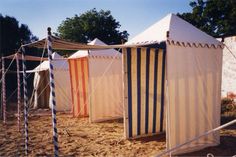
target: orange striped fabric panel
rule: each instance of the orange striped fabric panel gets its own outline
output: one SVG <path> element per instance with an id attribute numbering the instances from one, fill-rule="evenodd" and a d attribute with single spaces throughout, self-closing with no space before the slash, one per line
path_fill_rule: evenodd
<path id="1" fill-rule="evenodd" d="M 72 108 L 73 116 L 76 117 L 83 117 L 88 116 L 88 59 L 84 57 L 85 58 L 71 59 L 69 60 L 69 64 L 71 80 L 71 87 L 73 107 Z"/>

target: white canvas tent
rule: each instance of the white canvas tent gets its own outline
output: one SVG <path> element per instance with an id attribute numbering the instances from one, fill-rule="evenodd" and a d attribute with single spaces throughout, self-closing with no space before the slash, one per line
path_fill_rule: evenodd
<path id="1" fill-rule="evenodd" d="M 226 45 L 223 50 L 223 64 L 222 81 L 222 96 L 225 97 L 226 97 L 228 92 L 235 94 L 236 94 L 236 60 L 232 55 L 231 53 L 233 53 L 234 56 L 236 56 L 236 36 L 231 36 L 233 37 L 228 37 L 224 39 L 224 44 Z"/>
<path id="2" fill-rule="evenodd" d="M 67 60 L 64 60 L 63 57 L 58 54 L 58 53 L 54 52 L 52 55 L 52 58 L 55 59 L 52 63 L 54 67 L 54 77 L 55 83 L 56 103 L 57 101 L 56 107 L 57 111 L 70 111 L 72 106 L 70 84 L 69 68 Z M 34 82 L 35 95 L 34 96 L 34 108 L 48 108 L 49 106 L 50 93 L 49 80 L 49 62 L 44 60 L 41 64 L 36 67 L 33 71 L 35 71 Z"/>
<path id="3" fill-rule="evenodd" d="M 89 116 L 90 122 L 95 122 L 113 119 L 123 117 L 122 87 L 122 65 L 121 54 L 117 51 L 113 49 L 109 49 L 105 50 L 88 50 L 90 51 L 80 50 L 69 57 L 69 63 L 70 69 L 71 83 L 73 106 L 73 112 L 74 116 L 78 117 Z M 97 38 L 88 44 L 91 45 L 106 45 Z"/>
<path id="4" fill-rule="evenodd" d="M 126 43 L 127 44 L 157 44 L 164 45 L 164 53 L 160 50 L 156 51 L 151 49 L 144 50 L 140 50 L 144 56 L 138 57 L 138 49 L 124 50 L 124 69 L 125 91 L 124 95 L 125 99 L 125 117 L 126 137 L 144 136 L 166 130 L 167 145 L 167 149 L 173 148 L 199 135 L 220 125 L 221 80 L 222 64 L 222 44 L 210 36 L 173 14 L 170 14 L 165 17 Z M 174 152 L 173 154 L 183 153 L 201 149 L 208 146 L 219 145 L 219 132 L 198 140 Z M 164 94 L 164 102 L 157 92 L 156 96 L 150 88 L 155 88 L 152 83 L 154 79 L 155 86 L 155 75 L 157 75 L 157 82 L 160 75 L 166 79 L 160 83 L 163 87 L 160 94 Z M 136 94 L 140 89 L 136 87 L 137 82 L 140 82 L 141 92 L 146 92 L 144 96 Z M 162 72 L 158 71 L 160 60 L 163 64 Z M 149 110 L 155 108 L 152 103 L 157 101 L 156 107 L 157 111 Z M 164 128 L 161 130 L 153 128 L 160 125 Z M 154 121 L 154 117 L 162 117 L 161 120 Z M 136 66 L 138 62 L 142 62 L 140 69 Z M 139 98 L 142 103 L 139 109 L 138 106 Z M 158 53 L 157 59 L 153 57 Z M 156 68 L 158 74 L 155 74 Z M 147 100 L 143 102 L 144 97 Z M 154 63 L 158 63 L 157 67 Z"/>

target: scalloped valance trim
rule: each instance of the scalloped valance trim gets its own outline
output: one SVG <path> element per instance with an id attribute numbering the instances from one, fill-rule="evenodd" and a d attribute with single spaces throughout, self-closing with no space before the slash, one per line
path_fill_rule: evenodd
<path id="1" fill-rule="evenodd" d="M 194 47 L 199 48 L 197 47 L 206 48 L 204 47 L 211 48 L 215 48 L 215 49 L 219 48 L 223 49 L 224 47 L 223 43 L 219 44 L 213 44 L 201 43 L 197 43 L 185 42 L 170 40 L 165 41 L 168 43 L 166 44 L 172 45 L 176 45 L 186 47 Z"/>
<path id="2" fill-rule="evenodd" d="M 116 56 L 99 56 L 93 55 L 89 55 L 88 58 L 97 58 L 110 59 L 122 59 L 122 57 Z"/>

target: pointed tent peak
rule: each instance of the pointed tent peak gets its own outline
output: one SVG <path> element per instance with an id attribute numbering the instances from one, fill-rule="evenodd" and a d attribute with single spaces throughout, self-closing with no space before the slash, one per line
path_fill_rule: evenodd
<path id="1" fill-rule="evenodd" d="M 88 43 L 88 45 L 108 45 L 106 44 L 97 38 L 95 38 L 95 39 Z"/>
<path id="2" fill-rule="evenodd" d="M 54 70 L 67 70 L 69 68 L 66 60 L 53 60 L 52 63 L 54 67 Z M 42 71 L 50 69 L 49 68 L 49 61 L 43 61 L 42 63 L 37 66 L 34 70 L 38 71 Z M 63 59 L 64 57 L 60 55 L 56 52 L 53 52 L 52 57 L 52 59 Z"/>
<path id="3" fill-rule="evenodd" d="M 176 15 L 172 14 L 170 24 L 169 33 L 169 39 L 175 41 L 183 42 L 188 43 L 198 43 L 212 45 L 221 45 L 221 42 L 217 41 L 216 39 L 204 32 L 194 26 Z"/>
<path id="4" fill-rule="evenodd" d="M 88 55 L 88 50 L 79 50 L 75 52 L 75 53 L 68 57 L 70 59 L 74 58 L 78 58 L 87 57 Z"/>
<path id="5" fill-rule="evenodd" d="M 168 40 L 170 41 L 187 43 L 194 44 L 192 43 L 199 44 L 217 45 L 221 45 L 221 43 L 214 38 L 205 33 L 186 21 L 177 16 L 177 15 L 170 13 L 159 21 L 154 24 L 144 31 L 126 43 L 127 44 L 131 44 L 148 43 L 152 44 L 153 43 L 158 43 L 163 42 Z M 169 36 L 167 39 L 167 33 L 169 30 Z"/>
<path id="6" fill-rule="evenodd" d="M 127 42 L 126 44 L 134 44 L 151 43 L 149 44 L 156 43 L 157 43 L 168 40 L 167 39 L 166 36 L 166 32 L 169 31 L 169 27 L 171 19 L 172 14 L 169 14 L 163 18 L 159 21 L 155 23 L 141 33 L 137 35 L 132 39 Z"/>
<path id="7" fill-rule="evenodd" d="M 106 57 L 107 56 L 111 57 L 115 56 L 117 57 L 121 57 L 121 56 L 120 52 L 115 50 L 116 49 L 105 49 L 103 50 L 79 50 L 70 56 L 69 58 L 78 58 L 90 56 L 102 56 Z M 102 41 L 97 38 L 94 39 L 94 40 L 88 43 L 88 45 L 108 45 L 106 44 Z"/>
<path id="8" fill-rule="evenodd" d="M 52 55 L 52 58 L 55 59 L 59 59 L 64 58 L 56 52 L 55 51 Z"/>

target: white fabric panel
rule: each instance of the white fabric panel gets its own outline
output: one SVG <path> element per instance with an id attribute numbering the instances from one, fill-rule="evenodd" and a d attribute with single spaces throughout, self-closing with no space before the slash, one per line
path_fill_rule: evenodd
<path id="1" fill-rule="evenodd" d="M 70 87 L 71 87 L 70 83 L 69 66 L 67 60 L 56 60 L 52 62 L 52 63 L 54 67 L 54 75 L 55 85 L 56 103 L 56 107 L 57 111 L 70 111 L 71 109 L 72 104 L 71 95 L 71 91 Z M 61 57 L 57 56 L 54 52 L 55 55 L 53 57 L 59 58 Z M 51 100 L 51 96 L 50 94 L 50 98 Z M 63 58 L 62 56 L 61 58 Z M 51 106 L 50 107 L 51 109 Z"/>
<path id="2" fill-rule="evenodd" d="M 39 72 L 36 72 L 34 75 L 33 86 L 35 91 L 32 92 L 35 92 L 34 95 L 33 109 L 34 108 L 38 108 L 38 93 L 36 93 L 36 91 L 37 87 L 38 89 L 39 83 L 40 82 L 39 79 L 40 79 L 39 76 L 40 78 Z"/>
<path id="3" fill-rule="evenodd" d="M 109 57 L 89 57 L 89 95 L 88 93 L 90 108 L 90 120 L 91 122 L 95 122 L 107 120 L 115 118 L 119 118 L 123 117 L 123 113 L 122 90 L 123 89 L 122 82 L 122 61 L 120 57 L 119 59 L 115 58 L 113 59 Z"/>
<path id="4" fill-rule="evenodd" d="M 55 70 L 54 71 L 55 89 L 56 98 L 55 96 L 56 101 L 56 110 L 59 111 L 70 111 L 72 106 L 71 93 L 70 78 L 69 71 Z M 49 104 L 50 106 L 51 109 L 51 104 Z M 50 98 L 51 100 L 51 96 L 50 94 Z"/>
<path id="5" fill-rule="evenodd" d="M 186 142 L 191 139 L 207 131 L 217 127 L 220 125 L 220 114 L 221 92 L 222 53 L 222 49 L 195 47 L 184 47 L 176 45 L 167 45 L 167 76 L 168 86 L 167 99 L 169 103 L 169 113 L 167 113 L 169 122 L 167 130 L 168 144 L 169 149 Z M 201 149 L 208 146 L 213 146 L 219 144 L 219 133 L 215 133 L 199 140 L 189 145 L 183 147 L 178 151 L 173 154 L 183 153 Z"/>
<path id="6" fill-rule="evenodd" d="M 222 81 L 222 96 L 226 97 L 227 96 L 227 92 L 234 92 L 232 93 L 236 94 L 236 60 L 230 52 L 231 51 L 236 57 L 236 36 L 232 37 L 229 37 L 224 39 L 224 44 L 228 47 L 224 47 L 223 52 L 223 64 Z"/>

